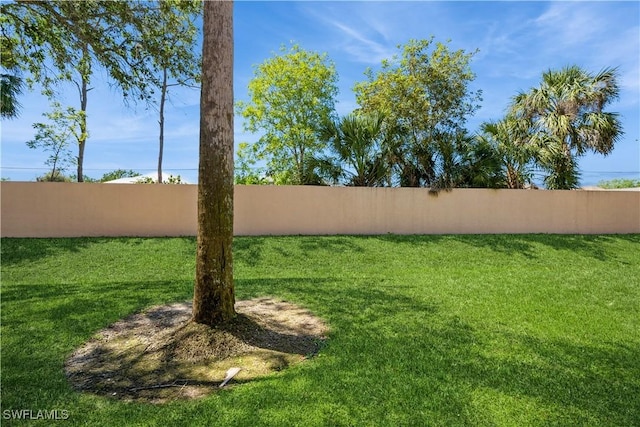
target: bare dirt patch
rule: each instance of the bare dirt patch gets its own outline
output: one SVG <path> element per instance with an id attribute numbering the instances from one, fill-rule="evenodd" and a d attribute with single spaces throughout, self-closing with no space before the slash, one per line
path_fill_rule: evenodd
<path id="1" fill-rule="evenodd" d="M 71 354 L 65 363 L 66 374 L 73 387 L 79 390 L 120 399 L 161 403 L 171 400 L 202 397 L 218 389 L 229 368 L 242 368 L 226 387 L 232 387 L 285 368 L 315 355 L 323 345 L 328 329 L 324 322 L 305 309 L 290 303 L 268 297 L 236 302 L 237 317 L 227 324 L 213 328 L 191 322 L 191 303 L 186 302 L 154 307 L 112 324 Z"/>

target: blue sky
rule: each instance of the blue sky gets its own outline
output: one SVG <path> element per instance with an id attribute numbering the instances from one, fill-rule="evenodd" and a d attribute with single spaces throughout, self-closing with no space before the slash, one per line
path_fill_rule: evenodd
<path id="1" fill-rule="evenodd" d="M 639 120 L 640 116 L 640 2 L 630 2 L 327 2 L 259 2 L 237 1 L 235 5 L 235 98 L 247 100 L 247 84 L 253 75 L 254 67 L 277 52 L 280 46 L 294 42 L 306 49 L 326 53 L 335 64 L 339 75 L 338 114 L 347 114 L 356 107 L 353 85 L 365 79 L 364 72 L 367 67 L 378 69 L 381 60 L 398 52 L 397 46 L 410 40 L 435 36 L 436 42 L 450 40 L 451 49 L 478 50 L 470 66 L 477 75 L 472 88 L 483 90 L 482 107 L 468 123 L 468 131 L 475 132 L 482 121 L 501 119 L 512 96 L 538 85 L 543 71 L 575 64 L 594 73 L 606 67 L 618 67 L 621 97 L 608 108 L 620 114 L 625 134 L 610 156 L 588 155 L 580 160 L 583 185 L 593 185 L 603 178 L 640 178 Z M 85 175 L 98 178 L 106 172 L 119 168 L 136 170 L 142 173 L 154 172 L 157 163 L 158 137 L 157 111 L 143 107 L 125 108 L 116 90 L 110 87 L 103 71 L 98 71 L 94 77 L 94 89 L 89 93 L 88 120 L 90 135 L 85 154 Z M 49 101 L 36 90 L 22 97 L 23 110 L 19 119 L 1 121 L 1 176 L 13 180 L 32 180 L 46 172 L 46 154 L 25 145 L 34 135 L 32 123 L 46 121 L 41 115 L 49 109 Z M 199 115 L 199 90 L 179 89 L 172 92 L 166 115 L 164 170 L 181 176 L 191 182 L 197 183 Z M 235 117 L 235 143 L 256 141 L 260 135 L 244 133 L 241 118 Z M 77 105 L 75 87 L 62 88 L 68 105 Z"/>

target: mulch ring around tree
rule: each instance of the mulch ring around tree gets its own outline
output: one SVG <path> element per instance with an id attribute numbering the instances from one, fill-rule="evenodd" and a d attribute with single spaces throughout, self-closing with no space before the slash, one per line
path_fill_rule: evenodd
<path id="1" fill-rule="evenodd" d="M 198 398 L 216 391 L 227 375 L 240 369 L 224 387 L 231 388 L 303 361 L 315 355 L 324 344 L 329 329 L 324 322 L 307 310 L 290 303 L 266 297 L 236 302 L 236 319 L 215 328 L 191 322 L 192 305 L 188 302 L 153 307 L 117 322 L 104 329 L 70 355 L 65 364 L 66 375 L 73 387 L 78 390 L 128 401 L 140 401 L 162 403 L 173 400 Z"/>

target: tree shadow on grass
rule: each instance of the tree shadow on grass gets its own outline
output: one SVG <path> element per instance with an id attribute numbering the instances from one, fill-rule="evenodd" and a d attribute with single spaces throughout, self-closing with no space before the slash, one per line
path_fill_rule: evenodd
<path id="1" fill-rule="evenodd" d="M 405 236 L 395 235 L 369 236 L 380 240 L 394 243 L 415 245 L 436 244 L 446 241 L 455 241 L 475 247 L 482 248 L 495 252 L 520 255 L 528 259 L 536 259 L 541 257 L 540 246 L 544 246 L 557 251 L 568 251 L 601 261 L 612 260 L 618 258 L 609 249 L 608 245 L 615 245 L 618 241 L 640 244 L 640 235 L 568 235 L 546 234 L 494 234 L 492 235 L 411 235 Z"/>
<path id="2" fill-rule="evenodd" d="M 550 414 L 546 422 L 559 422 L 583 425 L 614 425 L 625 426 L 636 425 L 640 417 L 640 401 L 636 397 L 640 395 L 640 346 L 618 343 L 604 343 L 596 345 L 579 344 L 562 339 L 544 339 L 527 335 L 505 333 L 503 338 L 518 346 L 526 349 L 525 357 L 507 358 L 484 354 L 476 354 L 459 362 L 461 369 L 454 371 L 455 378 L 476 387 L 489 388 L 515 398 L 526 397 L 542 403 Z"/>
<path id="3" fill-rule="evenodd" d="M 88 247 L 96 239 L 82 238 L 2 238 L 1 247 L 2 265 L 11 265 L 37 261 L 58 254 L 62 251 L 67 252 L 78 252 Z"/>
<path id="4" fill-rule="evenodd" d="M 320 250 L 329 251 L 333 253 L 358 252 L 363 252 L 364 250 L 357 240 L 349 236 L 305 236 L 298 239 L 298 243 L 301 250 L 305 253 Z"/>
<path id="5" fill-rule="evenodd" d="M 535 250 L 535 240 L 528 239 L 529 236 L 509 235 L 453 235 L 391 235 L 371 236 L 369 237 L 391 243 L 421 247 L 428 247 L 432 245 L 437 246 L 447 242 L 456 242 L 501 253 L 513 254 L 517 254 L 529 259 L 533 259 L 538 257 L 538 251 Z"/>
<path id="6" fill-rule="evenodd" d="M 237 292 L 244 297 L 253 297 L 271 293 L 276 289 L 278 294 L 284 297 L 295 297 L 296 302 L 301 302 L 311 308 L 322 316 L 327 315 L 349 313 L 349 314 L 358 313 L 362 320 L 372 321 L 391 317 L 398 313 L 415 312 L 431 312 L 436 309 L 432 304 L 394 292 L 381 289 L 379 285 L 375 287 L 360 286 L 344 287 L 341 279 L 311 277 L 299 278 L 286 277 L 288 278 L 254 279 L 236 279 L 236 286 Z"/>
<path id="7" fill-rule="evenodd" d="M 319 385 L 321 398 L 349 411 L 359 407 L 378 422 L 411 425 L 490 425 L 507 421 L 512 422 L 593 425 L 635 425 L 640 417 L 640 401 L 634 398 L 640 394 L 640 346 L 627 343 L 582 344 L 568 339 L 550 339 L 507 331 L 494 333 L 481 332 L 459 318 L 442 312 L 432 302 L 397 294 L 391 289 L 342 289 L 330 280 L 289 278 L 285 279 L 241 281 L 240 288 L 251 288 L 258 292 L 276 288 L 298 297 L 315 310 L 326 312 L 334 331 L 329 347 L 328 358 L 307 368 L 312 378 L 327 378 L 327 384 Z M 478 402 L 476 392 L 492 400 L 497 395 L 513 399 L 516 404 L 501 409 L 498 403 Z M 507 352 L 495 351 L 493 338 L 508 344 Z M 519 405 L 528 406 L 532 410 L 518 415 Z M 364 425 L 373 420 L 361 420 Z"/>
<path id="8" fill-rule="evenodd" d="M 119 244 L 131 247 L 142 246 L 147 240 L 163 240 L 163 238 L 127 237 L 84 237 L 80 238 L 1 238 L 1 254 L 2 264 L 6 266 L 17 265 L 36 261 L 40 261 L 46 258 L 66 253 L 80 253 L 94 245 L 108 244 Z M 194 246 L 194 255 L 195 253 L 195 239 L 192 237 L 172 237 L 171 240 L 180 240 Z"/>
<path id="9" fill-rule="evenodd" d="M 133 282 L 111 282 L 80 285 L 71 283 L 55 284 L 3 284 L 2 295 L 2 377 L 3 385 L 2 402 L 5 406 L 18 408 L 48 398 L 44 396 L 71 394 L 71 389 L 67 384 L 61 367 L 65 357 L 98 330 L 130 313 L 167 300 L 181 300 L 187 298 L 186 283 L 169 281 Z"/>
<path id="10" fill-rule="evenodd" d="M 265 237 L 246 237 L 234 237 L 233 242 L 233 254 L 235 262 L 243 262 L 252 267 L 256 266 L 262 261 L 264 249 Z"/>
<path id="11" fill-rule="evenodd" d="M 303 256 L 307 256 L 311 257 L 319 251 L 328 251 L 334 254 L 338 254 L 356 252 L 363 252 L 364 250 L 357 240 L 350 236 L 242 236 L 234 238 L 234 260 L 244 263 L 252 267 L 259 265 L 264 259 L 265 253 L 271 251 L 277 253 L 280 257 Z M 285 245 L 278 245 L 277 241 L 284 241 Z"/>
<path id="12" fill-rule="evenodd" d="M 43 284 L 15 285 L 2 291 L 3 308 L 2 315 L 3 326 L 9 326 L 15 330 L 30 330 L 42 334 L 62 334 L 67 339 L 77 340 L 84 339 L 101 327 L 126 315 L 155 303 L 186 299 L 189 295 L 188 290 L 192 283 L 176 281 L 149 281 L 145 282 L 111 282 L 80 286 L 76 284 Z M 28 334 L 21 337 L 26 346 L 34 340 Z"/>
<path id="13" fill-rule="evenodd" d="M 634 398 L 640 394 L 640 345 L 629 343 L 582 344 L 566 339 L 549 339 L 506 331 L 494 332 L 500 340 L 519 350 L 502 353 L 494 352 L 492 338 L 459 318 L 445 314 L 431 301 L 394 292 L 393 286 L 357 286 L 345 289 L 341 280 L 328 278 L 238 279 L 237 286 L 241 294 L 268 295 L 275 292 L 305 305 L 329 320 L 333 330 L 325 356 L 293 372 L 286 371 L 277 377 L 254 382 L 254 386 L 235 396 L 234 421 L 267 424 L 275 412 L 286 418 L 291 413 L 314 413 L 328 425 L 368 424 L 375 425 L 492 425 L 506 421 L 496 419 L 490 403 L 477 402 L 473 394 L 488 389 L 533 408 L 524 415 L 531 424 L 636 425 L 640 415 L 640 401 Z M 51 304 L 25 311 L 25 320 L 3 312 L 3 325 L 8 332 L 3 350 L 3 370 L 14 371 L 4 385 L 8 392 L 7 403 L 28 402 L 25 396 L 35 398 L 51 391 L 54 383 L 63 379 L 60 364 L 64 352 L 56 344 L 58 334 L 64 342 L 83 340 L 105 324 L 95 300 L 101 302 L 107 317 L 149 305 L 162 291 L 173 286 L 168 282 L 100 284 L 85 298 L 86 289 L 73 285 L 63 285 L 14 288 L 3 294 L 3 304 L 22 305 L 51 300 Z M 241 404 L 245 400 L 258 399 L 273 410 L 257 412 Z M 507 413 L 506 420 L 515 423 L 515 415 L 516 405 L 500 409 Z M 184 300 L 184 290 L 178 290 L 166 298 Z M 288 384 L 308 384 L 308 388 L 291 391 Z M 50 373 L 35 380 L 32 373 L 44 370 Z M 152 291 L 150 295 L 143 292 L 131 292 L 131 286 Z M 29 334 L 39 334 L 43 340 L 36 343 Z M 216 382 L 205 382 L 193 386 L 212 387 Z"/>

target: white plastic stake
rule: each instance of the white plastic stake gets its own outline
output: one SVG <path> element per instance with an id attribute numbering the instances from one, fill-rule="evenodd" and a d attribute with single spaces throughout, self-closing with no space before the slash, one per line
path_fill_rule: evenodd
<path id="1" fill-rule="evenodd" d="M 221 388 L 225 386 L 239 371 L 240 373 L 241 368 L 234 367 L 229 369 L 226 373 L 226 375 L 223 381 L 219 386 L 219 388 Z"/>

